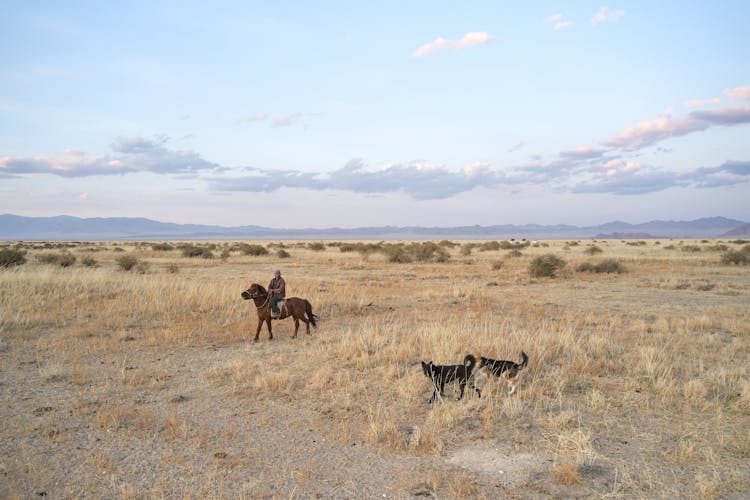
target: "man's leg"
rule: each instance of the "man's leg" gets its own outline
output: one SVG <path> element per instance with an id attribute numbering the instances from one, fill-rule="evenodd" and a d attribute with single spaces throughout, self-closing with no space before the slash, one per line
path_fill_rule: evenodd
<path id="1" fill-rule="evenodd" d="M 272 312 L 272 317 L 277 318 L 281 315 L 280 314 L 278 308 L 278 304 L 279 298 L 274 295 L 274 296 L 271 297 L 270 301 L 270 305 Z"/>

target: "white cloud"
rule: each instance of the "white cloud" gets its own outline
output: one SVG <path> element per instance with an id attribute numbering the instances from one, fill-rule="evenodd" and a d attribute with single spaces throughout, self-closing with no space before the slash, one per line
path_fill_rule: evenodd
<path id="1" fill-rule="evenodd" d="M 741 87 L 737 87 L 732 89 L 727 89 L 722 92 L 728 96 L 733 100 L 750 100 L 750 86 L 745 86 Z"/>
<path id="2" fill-rule="evenodd" d="M 553 23 L 554 30 L 559 30 L 571 26 L 573 23 L 569 21 L 563 20 L 563 16 L 560 12 L 550 16 L 543 20 L 544 23 L 547 24 Z"/>
<path id="3" fill-rule="evenodd" d="M 441 37 L 431 42 L 420 47 L 412 53 L 412 57 L 422 57 L 434 52 L 445 49 L 459 50 L 465 48 L 489 43 L 493 39 L 487 32 L 469 32 L 460 39 L 456 40 L 445 39 Z"/>
<path id="4" fill-rule="evenodd" d="M 594 26 L 604 22 L 614 22 L 616 21 L 625 14 L 624 10 L 610 11 L 608 7 L 604 6 L 599 8 L 599 10 L 591 19 L 591 24 Z"/>

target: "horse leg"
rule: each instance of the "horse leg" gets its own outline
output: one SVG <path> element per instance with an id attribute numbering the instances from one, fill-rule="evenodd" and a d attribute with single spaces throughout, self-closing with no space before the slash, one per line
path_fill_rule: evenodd
<path id="1" fill-rule="evenodd" d="M 306 319 L 303 316 L 302 320 L 306 325 L 306 334 L 309 335 L 310 335 L 310 322 Z"/>
<path id="2" fill-rule="evenodd" d="M 258 342 L 259 338 L 259 334 L 263 323 L 263 320 L 259 318 L 258 322 L 255 336 L 253 341 L 256 342 Z"/>
<path id="3" fill-rule="evenodd" d="M 294 318 L 295 330 L 293 336 L 293 338 L 296 338 L 297 336 L 299 325 L 299 321 L 295 316 Z"/>
<path id="4" fill-rule="evenodd" d="M 272 340 L 273 338 L 271 323 L 271 320 L 270 315 L 266 320 L 268 331 L 269 336 L 269 340 Z"/>

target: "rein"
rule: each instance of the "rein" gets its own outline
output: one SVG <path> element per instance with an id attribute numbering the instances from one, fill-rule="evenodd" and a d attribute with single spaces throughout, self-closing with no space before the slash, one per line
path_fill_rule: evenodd
<path id="1" fill-rule="evenodd" d="M 268 303 L 270 299 L 271 294 L 268 294 L 264 303 L 260 306 L 256 306 L 256 309 L 259 310 L 265 307 Z"/>

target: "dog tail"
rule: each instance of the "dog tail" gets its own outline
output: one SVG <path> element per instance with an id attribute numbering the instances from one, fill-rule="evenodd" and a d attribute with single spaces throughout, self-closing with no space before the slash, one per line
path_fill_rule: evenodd
<path id="1" fill-rule="evenodd" d="M 522 358 L 522 362 L 518 365 L 519 369 L 522 368 L 524 368 L 528 363 L 528 357 L 526 353 L 522 351 L 521 354 Z"/>
<path id="2" fill-rule="evenodd" d="M 310 322 L 315 328 L 317 327 L 316 320 L 317 316 L 312 312 L 312 307 L 310 302 L 306 299 L 305 298 L 305 302 L 306 314 Z"/>

